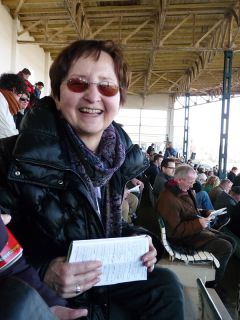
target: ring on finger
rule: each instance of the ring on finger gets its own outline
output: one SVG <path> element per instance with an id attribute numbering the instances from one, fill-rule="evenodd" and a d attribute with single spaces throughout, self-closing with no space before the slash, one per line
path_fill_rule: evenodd
<path id="1" fill-rule="evenodd" d="M 81 288 L 79 284 L 76 284 L 75 288 L 75 292 L 76 294 L 80 294 L 81 290 Z"/>

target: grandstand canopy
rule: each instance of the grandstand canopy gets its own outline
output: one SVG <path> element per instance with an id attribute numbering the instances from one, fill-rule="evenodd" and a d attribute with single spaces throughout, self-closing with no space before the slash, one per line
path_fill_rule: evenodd
<path id="1" fill-rule="evenodd" d="M 232 92 L 240 93 L 240 5 L 238 0 L 82 0 L 2 0 L 2 4 L 9 8 L 11 15 L 19 19 L 23 27 L 18 33 L 17 41 L 22 44 L 32 42 L 38 45 L 51 54 L 53 60 L 60 50 L 68 44 L 77 39 L 112 39 L 120 43 L 124 50 L 132 72 L 132 78 L 129 93 L 145 95 L 164 93 L 176 95 L 183 95 L 187 92 L 196 95 L 210 94 L 214 95 L 221 94 L 223 77 L 224 50 L 233 50 Z M 28 31 L 34 40 L 25 40 L 24 35 Z"/>

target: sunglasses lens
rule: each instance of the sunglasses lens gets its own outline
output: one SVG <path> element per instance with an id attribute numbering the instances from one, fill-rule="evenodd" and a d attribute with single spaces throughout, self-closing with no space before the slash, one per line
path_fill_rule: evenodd
<path id="1" fill-rule="evenodd" d="M 27 102 L 30 100 L 26 98 L 20 98 L 20 101 Z"/>
<path id="2" fill-rule="evenodd" d="M 84 81 L 80 79 L 70 79 L 67 81 L 67 85 L 70 91 L 78 93 L 85 91 L 88 87 L 89 86 L 88 82 Z"/>
<path id="3" fill-rule="evenodd" d="M 110 97 L 116 95 L 118 93 L 119 87 L 114 84 L 106 82 L 107 83 L 99 83 L 98 86 L 99 92 L 105 96 L 106 96 Z"/>
<path id="4" fill-rule="evenodd" d="M 99 83 L 90 83 L 96 85 L 97 85 L 99 91 L 102 95 L 110 97 L 115 95 L 117 94 L 119 89 L 118 86 L 113 83 L 105 82 L 101 82 Z M 78 93 L 85 92 L 83 91 L 87 90 L 90 84 L 86 81 L 81 79 L 70 79 L 67 81 L 67 85 L 70 91 Z"/>

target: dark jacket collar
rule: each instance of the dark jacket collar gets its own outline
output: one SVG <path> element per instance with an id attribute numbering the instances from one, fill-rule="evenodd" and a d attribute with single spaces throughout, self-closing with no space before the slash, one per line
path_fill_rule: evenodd
<path id="1" fill-rule="evenodd" d="M 57 109 L 54 100 L 50 97 L 44 97 L 38 102 L 37 106 L 31 109 L 26 115 L 21 126 L 20 132 L 16 142 L 13 154 L 15 158 L 21 161 L 43 164 L 61 169 L 71 169 L 67 154 L 66 153 L 67 151 L 63 144 L 64 139 L 63 138 L 64 133 L 62 123 L 61 115 Z M 119 133 L 126 150 L 126 159 L 124 164 L 122 165 L 121 170 L 128 180 L 135 177 L 142 172 L 148 167 L 148 161 L 143 154 L 138 145 L 134 145 L 129 137 L 123 129 L 117 123 L 113 122 L 114 127 L 118 130 Z"/>

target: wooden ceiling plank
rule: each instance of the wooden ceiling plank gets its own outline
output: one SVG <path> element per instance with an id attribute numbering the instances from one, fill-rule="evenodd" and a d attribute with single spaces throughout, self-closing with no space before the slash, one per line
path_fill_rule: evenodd
<path id="1" fill-rule="evenodd" d="M 160 42 L 160 46 L 162 46 L 165 41 L 176 31 L 191 17 L 192 17 L 192 14 L 190 14 L 187 16 L 172 29 Z"/>
<path id="2" fill-rule="evenodd" d="M 220 45 L 221 46 L 223 47 L 224 45 L 224 41 L 225 41 L 228 28 L 227 22 L 225 20 L 221 27 L 222 37 L 220 38 L 219 36 L 218 45 L 220 41 L 221 42 Z"/>
<path id="3" fill-rule="evenodd" d="M 195 43 L 195 47 L 198 47 L 201 42 L 205 39 L 215 30 L 223 23 L 224 19 L 222 19 L 218 21 L 211 27 L 213 28 L 209 28 L 211 29 L 207 31 L 209 32 L 207 32 Z"/>
<path id="4" fill-rule="evenodd" d="M 31 31 L 33 28 L 42 23 L 42 20 L 41 19 L 37 21 L 29 26 L 30 27 L 25 28 L 21 31 L 17 33 L 18 35 L 19 36 L 20 36 L 25 33 Z"/>
<path id="5" fill-rule="evenodd" d="M 151 18 L 148 19 L 136 28 L 135 30 L 128 34 L 128 36 L 123 39 L 122 41 L 125 45 L 130 38 L 131 38 L 143 28 L 151 21 Z"/>
<path id="6" fill-rule="evenodd" d="M 44 25 L 44 39 L 47 43 L 48 35 L 48 20 L 46 17 Z"/>
<path id="7" fill-rule="evenodd" d="M 102 30 L 107 29 L 108 25 L 109 26 L 115 21 L 120 20 L 116 18 L 112 18 L 111 20 L 107 22 L 103 25 L 101 26 L 103 27 L 98 28 L 98 30 L 94 32 L 92 32 L 92 36 L 94 37 L 102 31 Z"/>
<path id="8" fill-rule="evenodd" d="M 130 85 L 129 88 L 131 89 L 132 86 L 136 83 L 143 78 L 143 74 L 142 74 L 137 77 L 136 78 L 136 79 L 130 81 Z"/>
<path id="9" fill-rule="evenodd" d="M 201 73 L 202 71 L 206 69 L 206 67 L 213 59 L 216 53 L 210 52 L 205 51 L 205 52 L 202 53 L 200 62 L 201 60 L 202 62 L 201 63 L 202 69 L 198 71 L 198 73 L 193 76 L 191 69 L 189 71 L 186 77 L 181 80 L 181 89 L 183 89 L 187 91 L 191 89 L 190 88 L 191 81 L 195 80 Z M 212 33 L 213 30 L 217 31 L 214 33 L 217 34 L 219 33 L 223 38 L 223 34 L 221 34 L 221 27 L 220 23 L 216 23 L 207 33 L 208 34 Z M 225 23 L 229 18 L 228 16 L 226 17 L 225 15 L 225 17 L 222 21 L 222 18 L 219 22 Z M 202 40 L 201 38 L 198 42 L 200 43 Z M 213 42 L 213 40 L 210 40 L 210 42 Z M 203 35 L 206 36 L 206 35 L 207 34 Z M 217 28 L 216 26 L 217 24 Z"/>
<path id="10" fill-rule="evenodd" d="M 70 23 L 68 24 L 56 32 L 48 38 L 49 43 L 51 41 L 59 35 L 63 33 L 64 31 L 72 28 L 72 26 L 73 28 L 72 23 Z"/>
<path id="11" fill-rule="evenodd" d="M 233 66 L 240 65 L 240 54 L 239 15 L 240 9 L 239 0 L 211 0 L 207 1 L 191 0 L 145 0 L 133 1 L 135 5 L 129 4 L 129 0 L 124 4 L 124 0 L 48 0 L 44 1 L 38 0 L 28 0 L 19 8 L 18 17 L 23 26 L 24 30 L 29 30 L 30 35 L 35 39 L 35 44 L 40 45 L 45 51 L 49 51 L 53 60 L 62 48 L 79 38 L 112 39 L 121 44 L 128 62 L 131 66 L 132 73 L 131 90 L 132 94 L 143 94 L 144 98 L 150 93 L 169 93 L 176 95 L 195 88 L 194 95 L 201 91 L 218 90 L 222 79 L 223 59 L 223 51 L 230 48 L 235 52 Z M 13 15 L 21 1 L 17 0 L 2 0 L 3 5 L 7 5 Z M 32 41 L 17 41 L 23 43 L 33 44 Z M 215 24 L 225 18 L 221 26 Z M 212 77 L 206 73 L 211 67 Z M 42 24 L 31 26 L 42 19 Z M 231 26 L 227 16 L 232 21 Z M 186 18 L 192 15 L 192 19 Z M 165 73 L 165 77 L 159 78 Z M 69 29 L 65 26 L 69 24 Z"/>
<path id="12" fill-rule="evenodd" d="M 177 87 L 179 85 L 177 84 L 173 81 L 165 77 L 163 77 L 163 79 L 172 84 L 176 84 Z"/>
<path id="13" fill-rule="evenodd" d="M 13 14 L 14 17 L 17 17 L 18 14 L 21 9 L 22 6 L 26 0 L 19 0 L 17 7 Z"/>
<path id="14" fill-rule="evenodd" d="M 154 39 L 154 44 L 158 46 L 159 48 L 160 44 L 162 31 L 165 24 L 167 8 L 168 8 L 170 1 L 168 0 L 159 0 L 158 9 L 158 18 L 155 22 Z M 157 52 L 156 50 L 151 50 L 150 57 L 149 55 L 149 60 L 144 86 L 144 95 L 146 95 L 148 91 L 148 88 L 150 84 L 151 76 L 156 56 Z"/>
<path id="15" fill-rule="evenodd" d="M 171 92 L 174 87 L 180 88 L 179 84 L 178 83 L 182 81 L 183 79 L 184 81 L 185 76 L 183 75 L 173 83 L 172 86 L 169 87 L 169 92 Z"/>
<path id="16" fill-rule="evenodd" d="M 158 80 L 157 78 L 152 84 L 151 82 L 151 86 L 150 84 L 148 90 L 149 90 L 162 79 L 164 78 L 164 76 L 168 73 L 165 73 L 159 77 L 158 76 Z"/>
<path id="17" fill-rule="evenodd" d="M 92 37 L 92 32 L 89 24 L 88 21 L 84 7 L 84 3 L 82 0 L 78 0 L 79 6 L 80 4 L 79 11 L 78 10 L 80 16 L 81 14 L 81 22 L 80 20 L 81 25 L 79 25 L 79 21 L 77 21 L 76 16 L 73 12 L 73 8 L 75 8 L 75 1 L 71 2 L 70 0 L 65 0 L 66 6 L 67 4 L 67 9 L 70 17 L 74 25 L 76 30 L 79 37 L 80 38 L 85 38 L 87 35 L 88 33 L 89 37 Z"/>

